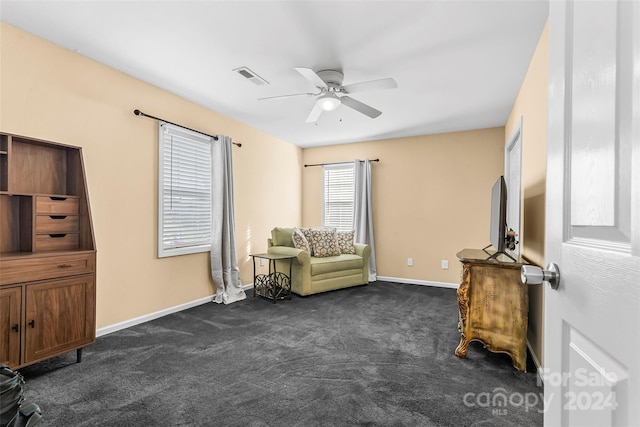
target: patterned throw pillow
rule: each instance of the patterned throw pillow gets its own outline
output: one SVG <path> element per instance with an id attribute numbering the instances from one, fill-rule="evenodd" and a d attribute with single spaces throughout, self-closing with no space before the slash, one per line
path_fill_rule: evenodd
<path id="1" fill-rule="evenodd" d="M 293 244 L 295 248 L 303 250 L 307 252 L 311 255 L 311 246 L 300 228 L 294 228 L 292 235 Z"/>
<path id="2" fill-rule="evenodd" d="M 309 251 L 308 251 L 310 256 L 314 256 L 313 250 L 311 228 L 300 228 L 300 230 L 306 239 L 309 247 Z"/>
<path id="3" fill-rule="evenodd" d="M 314 257 L 327 257 L 340 255 L 340 250 L 338 246 L 335 229 L 312 229 L 311 232 L 312 238 L 311 243 L 313 247 Z"/>
<path id="4" fill-rule="evenodd" d="M 355 230 L 350 231 L 341 231 L 337 232 L 337 241 L 339 249 L 342 254 L 356 254 L 354 243 L 354 238 Z"/>

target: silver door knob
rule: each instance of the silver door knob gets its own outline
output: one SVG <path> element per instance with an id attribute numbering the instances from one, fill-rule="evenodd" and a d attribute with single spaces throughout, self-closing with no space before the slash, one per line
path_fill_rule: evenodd
<path id="1" fill-rule="evenodd" d="M 558 266 L 554 263 L 549 263 L 545 270 L 537 266 L 525 265 L 521 267 L 521 280 L 523 284 L 532 285 L 540 284 L 544 282 L 548 283 L 553 290 L 558 289 L 560 280 L 560 274 Z"/>

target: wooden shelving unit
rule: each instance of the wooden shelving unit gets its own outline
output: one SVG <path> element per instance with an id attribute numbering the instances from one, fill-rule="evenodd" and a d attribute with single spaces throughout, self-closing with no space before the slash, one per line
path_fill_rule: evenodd
<path id="1" fill-rule="evenodd" d="M 80 362 L 82 347 L 95 342 L 95 276 L 96 252 L 85 178 L 81 148 L 9 134 L 0 134 L 0 344 L 0 362 L 14 369 L 26 366 L 71 350 L 76 350 Z"/>

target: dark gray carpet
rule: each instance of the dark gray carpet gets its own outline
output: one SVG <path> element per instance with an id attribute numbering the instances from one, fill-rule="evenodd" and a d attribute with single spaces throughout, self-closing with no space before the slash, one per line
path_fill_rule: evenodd
<path id="1" fill-rule="evenodd" d="M 437 426 L 542 426 L 542 387 L 536 384 L 536 373 L 517 373 L 507 355 L 489 353 L 478 343 L 471 343 L 467 359 L 459 359 L 453 355 L 459 341 L 456 290 L 413 285 L 378 282 L 369 285 L 274 303 L 255 297 L 227 306 L 210 303 L 105 336 L 85 349 L 82 363 L 75 364 L 75 351 L 20 370 L 26 380 L 26 400 L 40 404 L 44 416 L 40 426 Z"/>

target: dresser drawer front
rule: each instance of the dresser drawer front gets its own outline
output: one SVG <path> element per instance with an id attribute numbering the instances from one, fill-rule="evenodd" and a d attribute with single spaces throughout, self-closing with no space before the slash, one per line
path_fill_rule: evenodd
<path id="1" fill-rule="evenodd" d="M 49 234 L 72 233 L 77 233 L 79 229 L 79 216 L 75 215 L 37 215 L 35 223 L 36 233 L 39 234 Z"/>
<path id="2" fill-rule="evenodd" d="M 79 246 L 79 237 L 78 233 L 62 233 L 60 234 L 42 234 L 36 235 L 35 240 L 34 252 L 77 249 Z"/>
<path id="3" fill-rule="evenodd" d="M 95 253 L 79 253 L 69 255 L 29 257 L 10 259 L 0 259 L 0 284 L 9 284 L 26 282 L 90 273 L 95 271 Z"/>
<path id="4" fill-rule="evenodd" d="M 79 210 L 79 199 L 76 197 L 62 197 L 36 196 L 36 213 L 39 214 L 78 214 Z"/>

